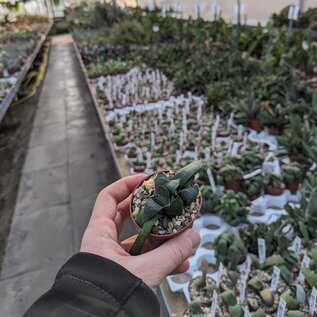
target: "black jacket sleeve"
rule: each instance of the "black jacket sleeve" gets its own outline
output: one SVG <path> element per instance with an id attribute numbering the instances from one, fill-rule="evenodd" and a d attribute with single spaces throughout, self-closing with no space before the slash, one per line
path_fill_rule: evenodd
<path id="1" fill-rule="evenodd" d="M 60 270 L 57 275 L 55 282 L 52 288 L 35 302 L 23 316 L 28 317 L 90 317 L 94 316 L 133 317 L 146 316 L 159 317 L 160 313 L 159 304 L 154 292 L 138 278 L 118 264 L 108 259 L 89 253 L 78 253 L 71 258 Z"/>

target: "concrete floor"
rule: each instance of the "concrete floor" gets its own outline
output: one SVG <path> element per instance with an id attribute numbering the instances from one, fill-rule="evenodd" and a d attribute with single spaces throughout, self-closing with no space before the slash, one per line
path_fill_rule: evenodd
<path id="1" fill-rule="evenodd" d="M 79 250 L 82 234 L 87 224 L 97 194 L 106 185 L 116 180 L 119 176 L 116 170 L 108 145 L 103 136 L 94 107 L 73 49 L 70 36 L 53 37 L 49 64 L 39 100 L 26 159 L 23 168 L 12 224 L 0 277 L 0 316 L 13 317 L 21 316 L 38 297 L 51 287 L 58 269 L 68 258 Z"/>

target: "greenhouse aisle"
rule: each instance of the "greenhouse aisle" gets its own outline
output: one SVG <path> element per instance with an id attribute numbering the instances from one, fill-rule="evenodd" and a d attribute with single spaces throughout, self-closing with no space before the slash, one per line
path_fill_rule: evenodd
<path id="1" fill-rule="evenodd" d="M 49 65 L 40 96 L 26 159 L 24 165 L 10 233 L 1 274 L 0 289 L 0 316 L 12 317 L 21 316 L 34 300 L 51 286 L 55 275 L 60 266 L 74 253 L 78 251 L 82 234 L 89 218 L 97 193 L 105 186 L 118 178 L 112 156 L 99 125 L 96 113 L 73 48 L 70 36 L 59 36 L 53 38 Z"/>

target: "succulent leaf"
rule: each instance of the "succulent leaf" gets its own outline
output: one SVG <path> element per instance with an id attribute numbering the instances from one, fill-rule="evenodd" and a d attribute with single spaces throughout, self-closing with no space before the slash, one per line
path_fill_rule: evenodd
<path id="1" fill-rule="evenodd" d="M 283 298 L 285 300 L 287 309 L 292 310 L 297 310 L 299 306 L 300 303 L 297 300 L 287 293 L 283 293 L 281 296 L 281 298 Z"/>
<path id="2" fill-rule="evenodd" d="M 253 315 L 253 317 L 266 317 L 266 314 L 264 310 L 260 308 L 260 309 L 257 310 Z"/>
<path id="3" fill-rule="evenodd" d="M 175 180 L 178 179 L 180 180 L 180 188 L 182 188 L 195 174 L 199 172 L 199 171 L 203 166 L 202 162 L 200 161 L 194 161 L 177 171 L 173 179 Z"/>
<path id="4" fill-rule="evenodd" d="M 162 211 L 166 214 L 171 217 L 178 216 L 182 214 L 183 208 L 184 206 L 182 201 L 178 196 L 175 198 L 173 198 L 169 205 L 165 206 Z"/>
<path id="5" fill-rule="evenodd" d="M 173 195 L 177 189 L 180 183 L 180 180 L 178 179 L 174 179 L 172 180 L 171 180 L 164 184 L 164 187 L 168 190 L 171 195 Z"/>
<path id="6" fill-rule="evenodd" d="M 169 179 L 167 175 L 165 173 L 161 172 L 162 173 L 158 173 L 155 179 L 155 188 L 156 188 L 161 185 L 163 185 L 169 181 Z"/>
<path id="7" fill-rule="evenodd" d="M 263 290 L 263 285 L 259 278 L 256 276 L 254 277 L 248 281 L 248 286 L 252 287 L 255 290 L 259 292 L 262 290 Z"/>
<path id="8" fill-rule="evenodd" d="M 189 187 L 185 188 L 177 193 L 179 197 L 182 201 L 185 207 L 189 205 L 194 201 L 195 201 L 199 192 L 199 188 L 197 184 L 196 185 Z"/>
<path id="9" fill-rule="evenodd" d="M 235 306 L 237 304 L 237 300 L 235 295 L 233 291 L 226 291 L 222 293 L 221 292 L 220 297 L 227 307 L 228 309 L 231 306 Z"/>
<path id="10" fill-rule="evenodd" d="M 229 312 L 231 317 L 243 317 L 244 315 L 244 310 L 241 305 L 238 304 L 234 306 L 230 306 L 229 308 Z"/>
<path id="11" fill-rule="evenodd" d="M 265 289 L 260 292 L 261 299 L 262 298 L 266 305 L 266 306 L 271 307 L 272 307 L 274 303 L 274 299 L 272 291 L 269 289 Z"/>
<path id="12" fill-rule="evenodd" d="M 294 290 L 295 288 L 296 295 L 296 299 L 297 299 L 299 303 L 304 304 L 305 302 L 306 295 L 305 297 L 305 291 L 303 287 L 299 284 L 294 284 L 291 286 Z"/>

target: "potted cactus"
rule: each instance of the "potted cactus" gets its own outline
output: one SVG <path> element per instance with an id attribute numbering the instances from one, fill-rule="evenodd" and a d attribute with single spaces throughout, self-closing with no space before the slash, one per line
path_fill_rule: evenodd
<path id="1" fill-rule="evenodd" d="M 247 216 L 249 212 L 250 201 L 247 198 L 243 193 L 236 193 L 232 190 L 228 190 L 225 195 L 221 198 L 221 202 L 220 215 L 227 223 L 233 226 L 236 226 L 242 223 L 247 223 Z"/>
<path id="2" fill-rule="evenodd" d="M 292 163 L 288 165 L 283 165 L 282 167 L 284 183 L 285 183 L 286 187 L 291 193 L 293 195 L 295 195 L 303 178 L 303 172 L 301 167 L 299 163 L 295 162 Z"/>
<path id="3" fill-rule="evenodd" d="M 137 158 L 137 148 L 134 146 L 133 146 L 129 148 L 127 152 L 127 156 L 129 159 L 133 159 Z"/>
<path id="4" fill-rule="evenodd" d="M 133 171 L 136 173 L 143 173 L 146 169 L 146 162 L 140 161 L 135 161 L 137 162 L 133 162 Z"/>
<path id="5" fill-rule="evenodd" d="M 224 186 L 226 190 L 232 190 L 236 192 L 240 192 L 240 183 L 242 179 L 243 175 L 243 173 L 241 169 L 240 168 L 230 164 L 227 164 L 219 170 L 217 177 L 217 181 L 219 185 L 223 185 Z"/>
<path id="6" fill-rule="evenodd" d="M 201 194 L 202 192 L 203 201 L 201 209 L 201 213 L 203 214 L 208 213 L 216 213 L 219 211 L 221 204 L 220 200 L 217 195 L 213 192 L 211 187 L 206 185 L 204 185 L 200 187 Z"/>
<path id="7" fill-rule="evenodd" d="M 200 210 L 202 202 L 201 194 L 199 190 L 199 186 L 195 183 L 194 177 L 202 167 L 202 161 L 194 161 L 178 171 L 170 171 L 156 172 L 149 176 L 136 187 L 132 195 L 130 206 L 131 217 L 135 224 L 141 228 L 141 230 L 135 242 L 130 251 L 130 254 L 137 255 L 141 253 L 145 241 L 149 234 L 154 239 L 164 240 L 170 239 L 192 225 Z"/>
<path id="8" fill-rule="evenodd" d="M 264 180 L 265 190 L 268 195 L 277 196 L 282 195 L 285 188 L 285 185 L 281 176 L 274 173 L 269 172 L 264 175 Z"/>

